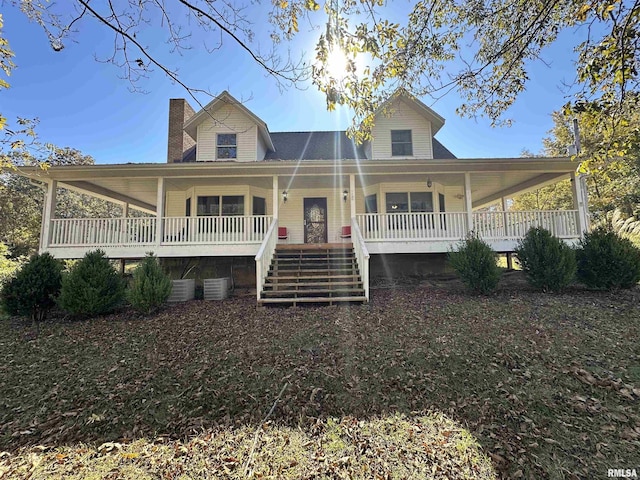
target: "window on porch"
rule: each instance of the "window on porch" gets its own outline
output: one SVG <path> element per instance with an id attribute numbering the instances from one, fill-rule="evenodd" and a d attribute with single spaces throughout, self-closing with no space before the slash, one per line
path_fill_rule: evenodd
<path id="1" fill-rule="evenodd" d="M 419 213 L 431 213 L 434 211 L 433 204 L 433 196 L 432 192 L 394 192 L 386 194 L 386 211 L 388 214 Z M 388 228 L 394 229 L 433 228 L 433 218 L 429 215 L 420 216 L 390 215 L 388 221 Z"/>
<path id="2" fill-rule="evenodd" d="M 365 213 L 369 214 L 374 213 L 378 213 L 377 200 L 377 196 L 376 194 L 372 194 L 365 197 Z"/>
<path id="3" fill-rule="evenodd" d="M 244 195 L 239 195 L 223 196 L 216 195 L 212 196 L 198 196 L 197 201 L 197 215 L 208 217 L 221 217 L 244 216 Z M 244 231 L 244 223 L 231 220 L 227 221 L 221 218 L 217 220 L 199 222 L 199 233 L 220 231 L 224 232 L 232 230 L 235 231 Z"/>

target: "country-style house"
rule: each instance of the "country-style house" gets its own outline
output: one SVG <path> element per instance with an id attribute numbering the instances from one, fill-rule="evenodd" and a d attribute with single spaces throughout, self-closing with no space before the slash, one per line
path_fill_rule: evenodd
<path id="1" fill-rule="evenodd" d="M 377 112 L 372 140 L 357 146 L 342 132 L 270 132 L 265 122 L 225 91 L 197 113 L 182 98 L 170 101 L 167 163 L 67 166 L 52 167 L 45 172 L 27 169 L 26 174 L 47 185 L 40 249 L 60 258 L 79 258 L 92 249 L 101 248 L 113 259 L 138 259 L 151 250 L 160 258 L 240 259 L 241 264 L 254 266 L 258 302 L 283 302 L 368 300 L 370 269 L 393 270 L 394 263 L 412 271 L 428 266 L 430 259 L 447 251 L 473 230 L 499 252 L 510 252 L 529 227 L 540 224 L 568 242 L 576 241 L 587 227 L 588 210 L 583 179 L 575 175 L 576 165 L 567 158 L 457 158 L 433 136 L 443 127 L 445 119 L 411 95 L 400 90 Z M 565 211 L 508 211 L 506 198 L 571 177 L 574 187 L 574 209 Z M 55 218 L 56 192 L 60 187 L 76 190 L 124 205 L 122 218 Z M 145 216 L 130 216 L 130 208 L 149 213 Z"/>

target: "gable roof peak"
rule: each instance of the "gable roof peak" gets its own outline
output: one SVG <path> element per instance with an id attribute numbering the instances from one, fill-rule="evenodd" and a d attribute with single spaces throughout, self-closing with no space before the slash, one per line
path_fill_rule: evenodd
<path id="1" fill-rule="evenodd" d="M 445 119 L 440 115 L 421 101 L 412 93 L 404 87 L 398 87 L 378 108 L 375 113 L 376 116 L 382 112 L 387 108 L 390 107 L 393 102 L 399 99 L 405 100 L 411 107 L 432 123 L 432 135 L 435 135 L 445 123 Z"/>
<path id="2" fill-rule="evenodd" d="M 197 138 L 197 127 L 201 124 L 208 118 L 212 118 L 213 113 L 225 105 L 231 105 L 237 108 L 255 122 L 261 135 L 267 146 L 270 150 L 274 150 L 274 146 L 266 123 L 244 105 L 244 103 L 238 100 L 230 94 L 227 90 L 223 90 L 220 94 L 216 96 L 205 106 L 188 120 L 184 123 L 184 129 L 195 141 Z"/>

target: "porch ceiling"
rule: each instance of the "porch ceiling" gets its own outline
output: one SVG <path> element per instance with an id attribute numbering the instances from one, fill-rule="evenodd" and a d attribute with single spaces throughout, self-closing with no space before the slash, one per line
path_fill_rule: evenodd
<path id="1" fill-rule="evenodd" d="M 506 196 L 510 196 L 567 178 L 577 166 L 565 158 L 547 158 L 519 159 L 478 159 L 387 161 L 359 161 L 259 162 L 246 163 L 216 162 L 205 164 L 142 164 L 53 167 L 46 173 L 36 169 L 22 173 L 38 180 L 54 179 L 59 181 L 61 186 L 68 186 L 119 202 L 126 201 L 144 210 L 155 208 L 157 193 L 157 177 L 164 176 L 167 190 L 184 190 L 194 185 L 249 185 L 271 189 L 273 175 L 279 175 L 279 189 L 292 188 L 348 188 L 350 175 L 355 174 L 357 187 L 368 186 L 389 182 L 395 183 L 425 181 L 430 177 L 433 182 L 448 186 L 464 186 L 464 172 L 471 172 L 472 205 L 476 208 Z"/>

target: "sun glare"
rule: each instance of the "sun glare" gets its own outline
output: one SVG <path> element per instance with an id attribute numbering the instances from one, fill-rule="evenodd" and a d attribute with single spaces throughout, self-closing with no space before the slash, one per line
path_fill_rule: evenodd
<path id="1" fill-rule="evenodd" d="M 347 70 L 348 64 L 348 60 L 346 55 L 344 51 L 338 47 L 337 47 L 330 50 L 327 60 L 326 69 L 329 76 L 339 81 L 343 80 L 348 74 Z"/>

